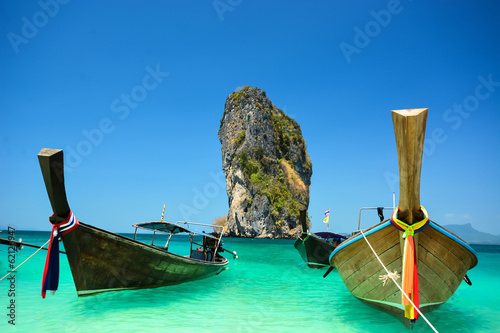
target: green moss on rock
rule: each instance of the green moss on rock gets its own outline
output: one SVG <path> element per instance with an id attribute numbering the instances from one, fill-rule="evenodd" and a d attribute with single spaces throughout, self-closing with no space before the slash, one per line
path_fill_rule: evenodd
<path id="1" fill-rule="evenodd" d="M 239 91 L 232 93 L 227 99 L 219 133 L 222 146 L 223 168 L 225 170 L 230 208 L 228 213 L 229 235 L 252 237 L 276 237 L 295 238 L 300 231 L 298 224 L 299 210 L 307 208 L 309 201 L 309 189 L 312 167 L 299 124 L 274 105 L 266 96 L 265 91 L 247 86 Z"/>

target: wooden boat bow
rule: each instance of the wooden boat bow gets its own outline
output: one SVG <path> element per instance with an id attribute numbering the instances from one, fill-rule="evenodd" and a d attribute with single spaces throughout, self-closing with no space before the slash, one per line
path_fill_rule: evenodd
<path id="1" fill-rule="evenodd" d="M 78 296 L 90 295 L 102 292 L 132 289 L 153 288 L 177 284 L 217 275 L 227 268 L 228 260 L 218 254 L 220 245 L 220 238 L 216 238 L 217 244 L 213 249 L 208 249 L 206 254 L 199 251 L 193 251 L 191 241 L 189 255 L 181 255 L 169 251 L 162 246 L 157 246 L 152 243 L 148 244 L 85 223 L 79 222 L 71 211 L 67 200 L 64 181 L 64 170 L 63 151 L 54 149 L 42 149 L 38 155 L 40 165 L 49 199 L 54 213 L 50 218 L 53 228 L 51 244 L 58 244 L 59 237 L 62 239 Z M 48 288 L 42 287 L 43 298 L 46 290 L 57 290 L 57 281 L 53 286 L 52 279 Z M 211 235 L 201 235 L 208 240 Z M 208 259 L 208 253 L 213 256 Z"/>
<path id="2" fill-rule="evenodd" d="M 401 320 L 407 328 L 412 328 L 419 316 L 434 309 L 447 301 L 457 289 L 469 270 L 478 264 L 477 257 L 474 250 L 465 242 L 430 219 L 420 201 L 420 181 L 424 141 L 428 109 L 416 109 L 392 110 L 392 116 L 397 148 L 400 182 L 399 206 L 394 210 L 390 220 L 383 221 L 354 235 L 339 245 L 330 255 L 330 265 L 335 267 L 348 290 L 358 299 Z M 394 278 L 396 283 L 386 283 L 389 277 Z"/>

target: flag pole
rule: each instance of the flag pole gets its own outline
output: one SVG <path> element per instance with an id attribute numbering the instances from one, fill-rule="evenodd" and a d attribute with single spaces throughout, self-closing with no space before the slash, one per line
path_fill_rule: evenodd
<path id="1" fill-rule="evenodd" d="M 163 222 L 164 217 L 165 205 L 164 203 L 164 205 L 161 218 L 161 222 Z"/>

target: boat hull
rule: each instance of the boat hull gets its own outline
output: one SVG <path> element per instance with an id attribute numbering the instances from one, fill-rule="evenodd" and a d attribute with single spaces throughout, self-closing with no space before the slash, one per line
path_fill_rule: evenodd
<path id="1" fill-rule="evenodd" d="M 219 261 L 206 261 L 180 256 L 141 242 L 85 224 L 80 222 L 78 228 L 66 234 L 62 238 L 78 295 L 81 296 L 94 294 L 102 292 L 128 289 L 151 288 L 178 284 L 211 276 L 220 273 L 228 263 L 227 259 L 220 257 Z"/>
<path id="2" fill-rule="evenodd" d="M 475 252 L 468 244 L 435 223 L 431 221 L 426 228 L 415 235 L 419 289 L 420 311 L 424 313 L 434 309 L 448 300 L 460 285 L 468 270 L 477 265 L 477 258 Z M 387 274 L 375 256 L 362 235 L 358 234 L 343 242 L 332 254 L 330 258 L 331 265 L 336 267 L 341 278 L 348 289 L 355 297 L 368 304 L 397 317 L 409 328 L 410 320 L 404 317 L 404 307 L 402 303 L 402 293 L 390 279 L 386 284 L 379 278 Z M 364 232 L 366 237 L 381 260 L 390 272 L 396 271 L 401 275 L 403 259 L 403 234 L 387 220 Z M 401 277 L 397 281 L 401 286 Z"/>
<path id="3" fill-rule="evenodd" d="M 319 237 L 314 234 L 309 234 L 303 238 L 299 238 L 295 241 L 294 246 L 299 252 L 303 260 L 307 263 L 310 268 L 322 268 L 330 266 L 329 259 L 330 255 L 333 251 L 341 242 L 336 239 L 332 239 L 332 242 L 329 242 L 324 239 Z"/>

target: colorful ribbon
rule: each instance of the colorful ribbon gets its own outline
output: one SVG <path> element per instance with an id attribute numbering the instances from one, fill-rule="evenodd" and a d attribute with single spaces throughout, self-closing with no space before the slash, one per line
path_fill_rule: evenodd
<path id="1" fill-rule="evenodd" d="M 418 222 L 411 225 L 409 225 L 402 221 L 397 218 L 397 214 L 399 209 L 399 207 L 396 208 L 392 214 L 390 220 L 393 225 L 398 229 L 405 232 L 405 237 L 409 234 L 414 235 L 412 234 L 417 233 L 423 230 L 428 224 L 429 220 L 427 212 L 423 206 L 419 206 L 424 215 L 424 219 L 423 220 Z"/>
<path id="2" fill-rule="evenodd" d="M 428 215 L 424 207 L 420 205 L 420 208 L 424 215 L 424 219 L 416 223 L 409 225 L 398 219 L 397 215 L 399 208 L 396 208 L 391 217 L 391 223 L 398 229 L 404 232 L 403 238 L 405 238 L 403 259 L 402 286 L 403 292 L 406 293 L 416 307 L 419 308 L 419 291 L 418 278 L 417 261 L 414 238 L 414 234 L 423 230 L 428 224 L 429 220 Z M 405 317 L 414 320 L 418 319 L 418 312 L 403 294 L 402 296 L 402 303 L 405 307 Z"/>
<path id="3" fill-rule="evenodd" d="M 70 232 L 78 227 L 79 223 L 71 211 L 65 221 L 53 225 L 50 242 L 49 244 L 42 281 L 42 293 L 41 291 L 42 298 L 45 298 L 46 292 L 48 289 L 53 295 L 58 288 L 59 272 L 59 241 L 61 240 L 61 236 Z"/>

